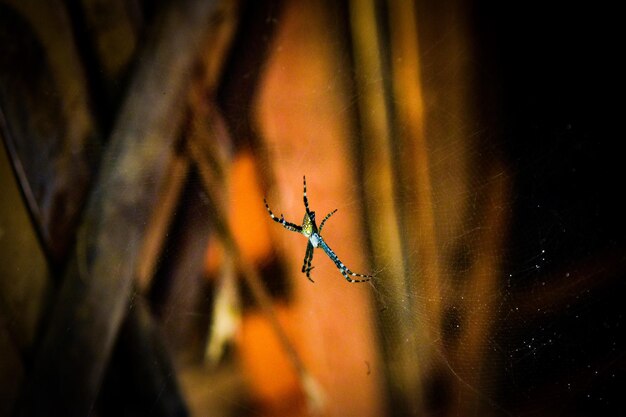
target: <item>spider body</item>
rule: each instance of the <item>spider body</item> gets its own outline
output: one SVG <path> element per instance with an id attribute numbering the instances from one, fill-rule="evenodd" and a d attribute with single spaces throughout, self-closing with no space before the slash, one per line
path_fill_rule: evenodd
<path id="1" fill-rule="evenodd" d="M 315 267 L 311 266 L 314 248 L 321 248 L 335 264 L 345 278 L 352 283 L 369 281 L 373 276 L 354 273 L 343 264 L 321 236 L 322 230 L 326 221 L 338 210 L 336 209 L 325 216 L 318 229 L 315 219 L 315 212 L 309 209 L 306 187 L 306 178 L 303 177 L 304 188 L 303 197 L 305 208 L 305 214 L 301 226 L 286 221 L 283 215 L 278 218 L 274 215 L 264 198 L 266 208 L 271 218 L 288 230 L 303 234 L 308 240 L 305 256 L 301 272 L 305 273 L 308 279 L 313 282 L 309 272 Z M 364 279 L 356 279 L 352 277 L 360 277 Z"/>
<path id="2" fill-rule="evenodd" d="M 302 234 L 309 239 L 314 235 L 318 233 L 317 227 L 315 223 L 315 212 L 311 212 L 311 214 L 305 213 L 303 220 L 302 227 Z"/>

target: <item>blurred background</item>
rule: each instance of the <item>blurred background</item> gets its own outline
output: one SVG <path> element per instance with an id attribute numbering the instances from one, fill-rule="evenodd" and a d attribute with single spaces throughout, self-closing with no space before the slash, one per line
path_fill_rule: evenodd
<path id="1" fill-rule="evenodd" d="M 622 392 L 626 382 L 625 312 L 626 232 L 622 199 L 623 133 L 618 123 L 618 13 L 599 6 L 541 2 L 356 0 L 346 1 L 78 0 L 0 1 L 0 416 L 626 416 Z M 302 175 L 307 177 L 309 203 L 319 219 L 336 208 L 322 236 L 352 271 L 375 275 L 369 283 L 348 283 L 321 249 L 314 252 L 311 283 L 301 271 L 307 240 L 273 222 L 262 204 L 265 197 L 274 212 L 299 225 L 304 214 Z"/>

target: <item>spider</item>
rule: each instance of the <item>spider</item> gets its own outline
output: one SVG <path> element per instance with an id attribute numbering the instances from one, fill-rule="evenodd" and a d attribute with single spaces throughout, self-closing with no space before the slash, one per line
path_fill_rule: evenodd
<path id="1" fill-rule="evenodd" d="M 311 266 L 314 248 L 322 248 L 324 251 L 335 264 L 345 279 L 352 283 L 365 282 L 369 281 L 374 276 L 354 273 L 344 265 L 323 239 L 321 235 L 323 227 L 328 219 L 337 212 L 337 208 L 325 216 L 318 229 L 315 219 L 315 212 L 309 210 L 306 188 L 306 179 L 304 175 L 303 179 L 304 187 L 303 198 L 306 211 L 303 220 L 302 226 L 297 225 L 286 221 L 283 215 L 278 218 L 274 215 L 265 198 L 264 202 L 267 210 L 271 218 L 288 230 L 303 234 L 308 240 L 305 256 L 301 272 L 306 273 L 306 277 L 312 282 L 314 282 L 310 275 L 310 271 L 315 267 Z M 351 277 L 360 277 L 365 279 L 355 279 Z"/>

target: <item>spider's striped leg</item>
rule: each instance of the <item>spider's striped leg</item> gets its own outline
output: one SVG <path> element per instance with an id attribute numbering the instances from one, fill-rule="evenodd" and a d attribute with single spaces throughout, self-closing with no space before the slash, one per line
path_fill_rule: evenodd
<path id="1" fill-rule="evenodd" d="M 325 217 L 322 221 L 319 227 L 319 234 L 321 235 L 322 230 L 325 223 L 331 216 L 337 212 L 337 209 L 334 210 L 325 216 Z"/>
<path id="2" fill-rule="evenodd" d="M 300 233 L 302 232 L 302 230 L 301 226 L 291 223 L 286 221 L 283 215 L 281 214 L 280 218 L 278 218 L 274 215 L 269 206 L 266 200 L 264 198 L 264 202 L 267 210 L 271 218 L 276 222 L 280 224 L 285 228 L 288 230 Z"/>
<path id="3" fill-rule="evenodd" d="M 335 264 L 342 274 L 350 283 L 366 282 L 368 281 L 374 276 L 355 273 L 348 269 L 340 260 L 337 256 L 321 237 L 320 238 L 319 245 L 329 257 Z M 356 279 L 352 277 L 361 277 L 365 279 Z"/>
<path id="4" fill-rule="evenodd" d="M 303 176 L 303 199 L 305 207 L 306 213 L 310 215 L 311 213 L 309 207 L 307 195 L 306 178 L 307 177 Z"/>
<path id="5" fill-rule="evenodd" d="M 314 267 L 311 266 L 312 258 L 313 258 L 314 248 L 310 242 L 308 242 L 307 246 L 304 260 L 301 273 L 306 273 L 307 278 L 312 282 L 314 282 L 310 276 L 310 272 Z"/>
<path id="6" fill-rule="evenodd" d="M 353 272 L 346 267 L 343 267 L 345 268 L 341 270 L 342 274 L 349 282 L 353 283 L 366 282 L 370 281 L 373 276 L 371 275 L 367 275 L 356 273 Z M 355 276 L 361 277 L 364 279 L 354 279 Z"/>

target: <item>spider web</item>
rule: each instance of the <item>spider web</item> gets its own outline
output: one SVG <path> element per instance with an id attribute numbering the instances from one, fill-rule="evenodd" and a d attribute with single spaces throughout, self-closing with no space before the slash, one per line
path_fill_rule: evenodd
<path id="1" fill-rule="evenodd" d="M 359 172 L 352 142 L 359 131 L 349 122 L 364 98 L 360 93 L 346 93 L 346 81 L 355 75 L 339 70 L 347 59 L 344 45 L 330 37 L 312 40 L 302 33 L 313 28 L 299 21 L 277 40 L 276 62 L 270 63 L 266 83 L 291 86 L 274 109 L 270 98 L 260 105 L 259 118 L 265 121 L 265 135 L 286 212 L 300 213 L 299 173 L 307 173 L 311 205 L 323 213 L 339 207 L 338 218 L 357 225 L 327 239 L 331 246 L 351 242 L 335 251 L 352 270 L 368 273 L 368 265 L 378 277 L 370 285 L 373 302 L 370 306 L 376 329 L 371 335 L 379 352 L 398 329 L 425 337 L 415 342 L 420 352 L 413 360 L 421 362 L 425 408 L 446 413 L 475 411 L 497 415 L 548 409 L 558 413 L 586 410 L 608 410 L 611 406 L 611 378 L 620 378 L 597 355 L 621 343 L 611 329 L 620 322 L 615 298 L 607 295 L 605 285 L 615 278 L 623 257 L 607 246 L 607 239 L 624 243 L 603 222 L 580 223 L 595 209 L 607 207 L 606 198 L 588 179 L 597 177 L 589 167 L 605 154 L 584 138 L 590 125 L 566 105 L 558 115 L 551 113 L 549 104 L 531 112 L 521 103 L 506 101 L 509 129 L 485 122 L 477 125 L 469 111 L 466 115 L 454 108 L 453 98 L 440 98 L 441 104 L 433 104 L 429 146 L 432 199 L 429 206 L 417 200 L 404 219 L 432 209 L 435 219 L 435 248 L 439 261 L 439 300 L 424 292 L 423 247 L 407 244 L 402 278 L 406 286 L 400 301 L 384 282 L 401 259 L 390 259 L 381 229 L 395 226 L 381 217 L 368 224 L 367 207 L 387 203 L 390 195 L 362 194 L 367 183 L 380 180 L 381 166 L 361 166 L 362 183 L 354 184 Z M 315 46 L 337 50 L 331 68 L 289 55 L 285 51 L 298 49 L 292 43 L 303 42 L 313 56 L 325 56 Z M 416 192 L 417 185 L 400 179 L 391 193 L 396 207 Z M 352 287 L 339 284 L 314 290 L 326 297 L 341 299 Z M 607 330 L 591 331 L 601 348 L 582 341 L 598 316 L 607 319 Z M 330 263 L 317 254 L 313 264 L 326 264 L 330 271 L 319 279 L 333 279 L 344 284 Z M 541 84 L 529 93 L 518 87 L 510 96 L 534 100 L 540 93 Z M 408 224 L 395 225 L 407 236 L 428 233 L 418 229 L 403 231 Z M 302 126 L 292 137 L 281 122 Z M 442 305 L 436 317 L 427 311 L 434 300 Z M 367 238 L 371 247 L 384 248 L 367 259 Z M 424 71 L 434 77 L 446 74 L 447 68 Z M 550 406 L 550 397 L 561 398 L 562 406 Z M 367 78 L 365 84 L 382 84 L 383 79 Z M 400 309 L 388 315 L 384 310 L 392 304 Z M 343 317 L 344 310 L 335 308 L 333 316 Z M 338 219 L 334 218 L 327 227 L 330 234 Z M 326 192 L 336 198 L 326 205 Z M 277 75 L 272 73 L 272 65 L 280 66 Z M 597 261 L 607 256 L 608 267 Z M 383 354 L 383 362 L 397 359 Z M 524 112 L 536 120 L 523 120 Z M 312 317 L 321 313 L 312 307 Z M 587 369 L 573 372 L 572 366 Z M 291 262 L 296 270 L 299 258 Z M 580 190 L 588 196 L 581 201 Z"/>
<path id="2" fill-rule="evenodd" d="M 397 178 L 387 187 L 369 187 L 383 177 L 385 164 L 393 166 L 408 148 L 389 156 L 393 160 L 367 166 L 364 154 L 375 150 L 359 148 L 359 117 L 364 96 L 352 87 L 358 75 L 347 72 L 351 57 L 341 33 L 338 16 L 311 4 L 286 7 L 256 102 L 245 104 L 254 107 L 260 146 L 236 151 L 252 159 L 254 168 L 245 174 L 269 180 L 262 192 L 264 180 L 257 180 L 253 198 L 233 191 L 232 204 L 246 207 L 233 216 L 271 249 L 268 256 L 281 259 L 285 268 L 281 274 L 290 285 L 289 333 L 296 349 L 324 391 L 328 415 L 382 415 L 387 408 L 399 415 L 435 414 L 439 415 L 608 414 L 617 407 L 616 387 L 624 376 L 619 370 L 623 338 L 614 331 L 622 324 L 616 280 L 623 266 L 623 235 L 599 218 L 609 205 L 605 192 L 592 184 L 604 175 L 595 171 L 606 153 L 584 139 L 590 130 L 567 106 L 555 117 L 548 102 L 533 111 L 542 84 L 528 92 L 529 84 L 515 87 L 510 96 L 527 100 L 503 99 L 503 122 L 493 123 L 450 97 L 428 97 L 427 110 L 428 168 L 415 167 L 416 175 L 428 175 L 432 190 L 430 202 L 414 198 L 420 187 L 410 178 Z M 276 225 L 264 212 L 263 195 L 276 215 L 284 214 L 286 220 L 299 225 L 303 214 L 301 175 L 307 176 L 309 202 L 318 219 L 338 208 L 323 230 L 325 240 L 345 265 L 355 272 L 376 275 L 368 284 L 347 284 L 333 263 L 321 250 L 314 251 L 313 285 L 300 273 L 307 240 Z M 415 409 L 394 409 L 393 401 L 417 386 L 422 392 Z M 433 251 L 438 263 L 435 293 L 425 288 L 430 272 L 423 253 Z M 448 67 L 424 69 L 424 85 L 450 76 Z M 367 211 L 386 204 L 394 208 L 395 218 L 373 217 Z M 434 215 L 432 230 L 413 220 L 429 209 Z M 401 375 L 404 367 L 417 381 L 394 380 L 394 372 Z M 383 85 L 383 78 L 365 77 L 364 84 Z M 455 80 L 469 84 L 473 79 L 470 73 Z M 434 54 L 435 45 L 425 49 L 424 57 Z M 401 243 L 394 250 L 388 235 Z M 516 85 L 504 75 L 502 84 Z M 456 33 L 451 28 L 440 42 Z M 404 347 L 414 356 L 403 356 Z"/>

